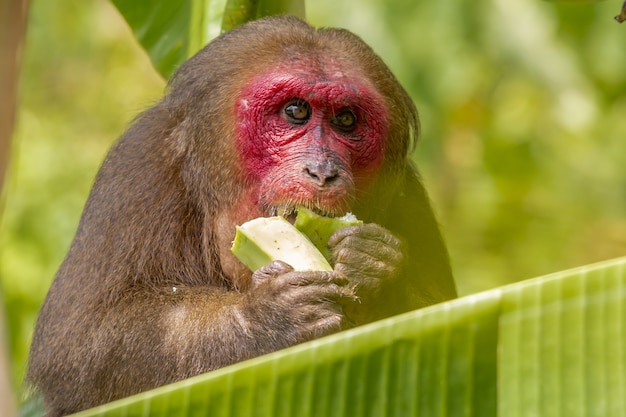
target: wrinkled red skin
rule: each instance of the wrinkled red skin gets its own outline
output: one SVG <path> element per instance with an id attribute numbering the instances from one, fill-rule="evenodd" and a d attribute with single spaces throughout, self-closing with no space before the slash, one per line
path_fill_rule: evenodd
<path id="1" fill-rule="evenodd" d="M 366 79 L 354 71 L 343 69 L 340 64 L 330 62 L 318 63 L 301 60 L 296 64 L 303 66 L 301 71 L 291 62 L 254 77 L 243 89 L 235 105 L 237 143 L 250 194 L 243 200 L 258 205 L 264 212 L 269 207 L 296 205 L 300 202 L 315 202 L 317 209 L 334 214 L 342 214 L 349 208 L 350 200 L 358 196 L 382 164 L 388 128 L 387 111 L 381 96 Z M 332 159 L 339 168 L 339 181 L 321 186 L 303 173 L 305 164 Z M 305 125 L 295 125 L 286 118 L 283 112 L 283 107 L 293 99 L 303 99 L 311 105 L 311 117 Z M 349 133 L 336 129 L 330 122 L 333 115 L 346 108 L 350 108 L 357 116 L 357 127 Z"/>

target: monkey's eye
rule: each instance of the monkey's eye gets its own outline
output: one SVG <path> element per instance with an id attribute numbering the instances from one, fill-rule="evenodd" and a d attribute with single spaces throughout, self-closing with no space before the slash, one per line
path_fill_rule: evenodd
<path id="1" fill-rule="evenodd" d="M 355 113 L 350 109 L 344 109 L 334 116 L 330 121 L 333 126 L 338 129 L 345 132 L 351 132 L 356 126 L 357 121 L 357 117 Z"/>
<path id="2" fill-rule="evenodd" d="M 309 119 L 311 115 L 311 108 L 308 102 L 298 99 L 288 103 L 283 110 L 288 120 L 292 123 L 300 125 L 306 123 Z"/>

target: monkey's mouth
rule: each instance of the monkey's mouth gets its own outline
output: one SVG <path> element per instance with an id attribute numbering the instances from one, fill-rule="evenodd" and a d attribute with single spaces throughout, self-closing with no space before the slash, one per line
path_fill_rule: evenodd
<path id="1" fill-rule="evenodd" d="M 295 223 L 298 212 L 298 207 L 304 207 L 308 209 L 321 216 L 328 217 L 340 217 L 346 213 L 341 213 L 336 210 L 322 208 L 310 205 L 302 205 L 298 206 L 290 205 L 278 205 L 270 208 L 269 213 L 270 216 L 282 216 L 293 225 Z"/>

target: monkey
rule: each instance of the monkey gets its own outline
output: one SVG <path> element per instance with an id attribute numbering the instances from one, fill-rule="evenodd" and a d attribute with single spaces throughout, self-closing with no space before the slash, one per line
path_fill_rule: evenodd
<path id="1" fill-rule="evenodd" d="M 139 115 L 111 148 L 97 174 L 71 246 L 52 283 L 37 320 L 30 352 L 27 380 L 42 396 L 49 416 L 62 416 L 316 338 L 457 297 L 446 247 L 421 177 L 409 156 L 419 135 L 419 120 L 415 104 L 382 60 L 357 36 L 345 29 L 315 28 L 295 17 L 279 16 L 251 21 L 216 38 L 176 70 L 159 102 Z M 333 271 L 294 271 L 290 265 L 278 260 L 251 272 L 229 251 L 237 226 L 255 217 L 281 215 L 293 222 L 298 207 L 306 207 L 322 215 L 340 216 L 350 211 L 365 223 L 340 229 L 329 238 Z"/>

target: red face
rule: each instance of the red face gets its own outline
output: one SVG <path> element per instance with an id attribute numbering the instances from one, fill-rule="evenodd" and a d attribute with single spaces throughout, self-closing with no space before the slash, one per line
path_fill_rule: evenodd
<path id="1" fill-rule="evenodd" d="M 327 59 L 322 64 L 311 58 L 290 61 L 252 79 L 243 90 L 235 105 L 237 143 L 248 185 L 247 204 L 255 205 L 263 215 L 290 214 L 297 205 L 307 206 L 323 213 L 341 215 L 350 210 L 350 203 L 375 175 L 383 161 L 388 128 L 387 111 L 382 97 L 361 73 Z"/>

